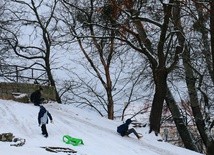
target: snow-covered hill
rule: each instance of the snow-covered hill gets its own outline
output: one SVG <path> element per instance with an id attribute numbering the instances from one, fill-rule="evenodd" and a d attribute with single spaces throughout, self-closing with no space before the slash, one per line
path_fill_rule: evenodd
<path id="1" fill-rule="evenodd" d="M 49 123 L 47 127 L 49 134 L 48 138 L 43 137 L 39 126 L 37 120 L 39 108 L 31 104 L 18 103 L 13 101 L 0 100 L 0 133 L 11 132 L 18 138 L 22 138 L 26 139 L 26 144 L 20 147 L 10 146 L 11 142 L 0 142 L 0 155 L 52 155 L 56 153 L 47 152 L 46 150 L 40 147 L 48 146 L 72 148 L 77 151 L 76 155 L 185 155 L 201 155 L 201 154 L 181 148 L 172 145 L 164 142 L 158 142 L 156 137 L 151 134 L 147 134 L 148 130 L 149 129 L 143 128 L 136 129 L 142 133 L 144 137 L 139 140 L 133 135 L 129 137 L 121 137 L 116 132 L 116 127 L 122 123 L 121 121 L 114 121 L 102 118 L 91 112 L 74 107 L 70 105 L 61 105 L 54 103 L 44 105 L 46 108 L 52 115 L 54 122 L 53 124 Z M 62 140 L 63 135 L 67 135 L 67 134 L 73 137 L 82 139 L 85 145 L 73 146 L 69 144 L 65 144 Z M 66 153 L 57 153 L 58 154 L 66 155 Z"/>

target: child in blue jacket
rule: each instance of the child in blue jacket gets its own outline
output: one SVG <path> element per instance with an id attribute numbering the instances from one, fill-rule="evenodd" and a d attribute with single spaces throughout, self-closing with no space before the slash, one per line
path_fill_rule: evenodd
<path id="1" fill-rule="evenodd" d="M 136 135 L 135 136 L 139 139 L 143 136 L 141 136 L 140 137 L 134 128 L 129 129 L 129 125 L 131 124 L 132 120 L 131 119 L 127 119 L 125 123 L 117 127 L 117 132 L 122 136 L 127 136 L 132 133 Z"/>
<path id="2" fill-rule="evenodd" d="M 45 135 L 43 136 L 47 138 L 48 137 L 48 133 L 46 128 L 46 124 L 48 124 L 48 117 L 51 121 L 51 124 L 53 120 L 51 114 L 46 110 L 44 106 L 40 106 L 40 110 L 38 114 L 38 122 L 40 127 L 41 125 L 42 134 Z"/>

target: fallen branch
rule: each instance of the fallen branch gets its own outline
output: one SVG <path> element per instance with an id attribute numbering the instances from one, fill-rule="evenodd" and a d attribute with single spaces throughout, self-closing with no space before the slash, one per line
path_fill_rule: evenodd
<path id="1" fill-rule="evenodd" d="M 58 147 L 51 147 L 47 146 L 49 147 L 40 147 L 43 148 L 47 151 L 56 153 L 60 152 L 69 153 L 76 153 L 78 152 L 70 148 Z"/>

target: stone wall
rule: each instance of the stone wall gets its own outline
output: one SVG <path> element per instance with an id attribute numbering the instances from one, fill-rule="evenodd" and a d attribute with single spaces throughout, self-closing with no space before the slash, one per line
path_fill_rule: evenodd
<path id="1" fill-rule="evenodd" d="M 31 93 L 38 89 L 40 85 L 35 84 L 21 83 L 6 83 L 2 82 L 1 84 L 0 82 L 0 97 L 1 99 L 12 100 L 18 101 L 26 103 L 28 103 L 30 102 L 29 97 Z M 55 92 L 54 87 L 50 86 L 41 86 L 43 89 L 42 93 L 42 97 L 46 99 L 44 100 L 49 100 L 56 101 Z"/>

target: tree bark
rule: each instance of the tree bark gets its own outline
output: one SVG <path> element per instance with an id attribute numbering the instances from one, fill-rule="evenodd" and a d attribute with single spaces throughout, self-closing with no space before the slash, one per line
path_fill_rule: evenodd
<path id="1" fill-rule="evenodd" d="M 198 20 L 195 22 L 199 23 L 198 26 L 199 26 L 198 30 L 201 34 L 201 40 L 203 44 L 203 48 L 201 49 L 203 54 L 206 61 L 206 65 L 211 78 L 213 83 L 214 83 L 213 66 L 214 68 L 212 61 L 214 57 L 213 54 L 211 54 L 209 34 L 207 33 L 209 33 L 206 28 L 206 21 L 204 16 L 203 11 L 202 12 L 204 6 L 202 4 L 195 2 L 195 4 L 198 14 Z M 210 22 L 211 34 L 210 32 L 211 38 L 211 49 L 213 45 L 214 47 L 214 43 L 213 44 L 212 46 L 212 38 L 214 42 L 214 36 L 213 38 L 214 28 L 214 22 L 212 18 L 214 11 L 213 12 L 211 7 L 210 16 Z M 211 3 L 213 3 L 212 1 Z"/>
<path id="2" fill-rule="evenodd" d="M 211 43 L 211 47 L 212 61 L 212 69 L 214 70 L 214 2 L 212 1 L 210 1 L 210 29 Z M 213 71 L 212 75 L 213 74 L 212 78 L 213 76 L 214 78 L 214 71 Z"/>
<path id="3" fill-rule="evenodd" d="M 53 78 L 49 63 L 45 61 L 46 65 L 46 67 L 45 67 L 49 82 L 51 83 L 49 84 L 55 88 L 55 94 L 56 100 L 58 103 L 62 103 L 61 100 L 61 99 L 58 92 L 56 88 L 55 80 Z"/>
<path id="4" fill-rule="evenodd" d="M 205 146 L 207 146 L 208 138 L 208 136 L 205 131 L 205 125 L 199 102 L 198 101 L 197 91 L 196 86 L 196 80 L 194 76 L 193 71 L 191 67 L 191 62 L 190 51 L 189 51 L 186 46 L 182 55 L 183 63 L 185 71 L 186 81 L 188 92 L 190 98 L 190 102 L 193 113 L 193 115 L 195 119 L 197 128 L 199 132 Z M 178 40 L 180 45 L 185 46 L 185 40 L 184 35 L 183 28 L 181 24 L 180 10 L 180 7 L 179 4 L 177 8 L 176 6 L 173 10 L 173 17 L 175 28 L 179 30 L 181 32 L 177 33 Z"/>
<path id="5" fill-rule="evenodd" d="M 160 37 L 158 45 L 158 54 L 157 52 L 158 58 L 158 66 L 155 65 L 157 64 L 152 64 L 152 68 L 155 86 L 155 92 L 150 115 L 150 128 L 149 132 L 150 134 L 153 130 L 155 132 L 155 136 L 156 134 L 157 136 L 160 131 L 160 124 L 162 113 L 162 111 L 164 100 L 166 96 L 167 79 L 168 71 L 166 67 L 166 61 L 164 51 L 164 47 L 167 31 L 169 23 L 169 18 L 170 20 L 171 14 L 172 6 L 165 4 L 163 4 L 164 12 L 164 21 L 162 26 L 161 31 Z M 150 62 L 153 63 L 153 61 Z M 172 2 L 174 1 L 169 1 Z"/>
<path id="6" fill-rule="evenodd" d="M 166 81 L 167 77 L 167 72 L 166 68 L 162 67 L 164 68 L 158 68 L 153 74 L 156 88 L 155 89 L 154 99 L 153 100 L 152 107 L 150 115 L 150 128 L 149 133 L 150 133 L 154 130 L 156 137 L 160 131 L 160 124 L 162 112 L 164 100 L 166 95 L 166 91 L 167 83 Z"/>
<path id="7" fill-rule="evenodd" d="M 169 88 L 167 86 L 167 94 L 165 99 L 168 107 L 171 113 L 175 124 L 177 128 L 179 134 L 185 147 L 186 148 L 194 151 L 199 152 L 199 150 L 195 144 L 190 132 L 189 131 L 184 121 L 184 119 L 180 112 L 179 107 L 178 107 L 174 98 Z"/>

